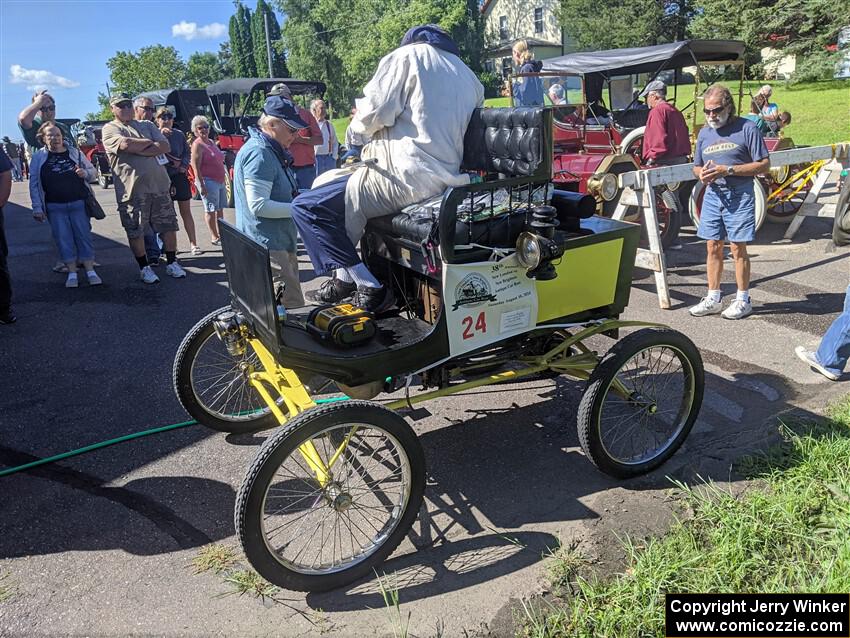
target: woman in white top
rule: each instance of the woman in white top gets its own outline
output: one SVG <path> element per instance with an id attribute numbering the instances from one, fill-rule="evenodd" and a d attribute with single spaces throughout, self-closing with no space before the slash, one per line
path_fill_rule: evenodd
<path id="1" fill-rule="evenodd" d="M 336 160 L 338 156 L 339 143 L 337 137 L 334 127 L 327 118 L 327 110 L 324 101 L 320 99 L 314 99 L 311 103 L 311 111 L 317 122 L 322 135 L 323 140 L 322 145 L 314 145 L 315 155 L 316 177 L 329 170 L 336 168 Z"/>

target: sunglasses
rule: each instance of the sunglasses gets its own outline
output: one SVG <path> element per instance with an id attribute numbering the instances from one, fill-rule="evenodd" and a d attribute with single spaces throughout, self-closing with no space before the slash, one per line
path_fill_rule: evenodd
<path id="1" fill-rule="evenodd" d="M 199 125 L 195 128 L 197 129 L 202 130 L 208 130 L 210 127 L 207 125 Z"/>
<path id="2" fill-rule="evenodd" d="M 716 107 L 718 108 L 709 109 L 705 109 L 704 107 L 703 111 L 705 115 L 718 115 L 723 112 L 726 108 L 726 106 Z"/>
<path id="3" fill-rule="evenodd" d="M 158 116 L 159 119 L 168 120 L 173 119 L 173 115 L 169 113 L 163 113 Z"/>
<path id="4" fill-rule="evenodd" d="M 132 102 L 124 102 L 114 105 L 118 108 L 121 109 L 125 109 L 132 108 Z"/>
<path id="5" fill-rule="evenodd" d="M 143 107 L 138 107 L 141 109 L 145 111 L 146 112 L 154 112 L 155 110 L 155 108 L 151 106 L 145 106 Z"/>
<path id="6" fill-rule="evenodd" d="M 44 106 L 40 109 L 43 111 L 55 111 L 56 109 L 55 105 L 51 105 L 53 106 Z"/>

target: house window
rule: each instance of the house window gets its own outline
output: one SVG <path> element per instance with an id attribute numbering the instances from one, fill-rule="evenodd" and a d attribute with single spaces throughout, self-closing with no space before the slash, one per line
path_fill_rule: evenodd
<path id="1" fill-rule="evenodd" d="M 505 58 L 502 58 L 501 62 L 502 72 L 502 77 L 507 78 L 511 74 L 513 69 L 512 64 L 512 59 L 509 57 Z"/>
<path id="2" fill-rule="evenodd" d="M 538 34 L 543 33 L 543 8 L 534 8 L 534 32 Z"/>
<path id="3" fill-rule="evenodd" d="M 508 29 L 507 16 L 499 16 L 499 34 L 501 40 L 507 40 L 509 37 Z"/>

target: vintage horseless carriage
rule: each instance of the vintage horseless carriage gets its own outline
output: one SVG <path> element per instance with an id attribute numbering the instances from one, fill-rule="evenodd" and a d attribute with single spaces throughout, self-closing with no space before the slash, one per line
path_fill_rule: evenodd
<path id="1" fill-rule="evenodd" d="M 637 102 L 635 91 L 654 79 L 663 79 L 669 88 L 668 98 L 685 116 L 694 140 L 702 124 L 701 97 L 722 68 L 725 76 L 736 78 L 738 112 L 748 112 L 751 97 L 744 94 L 744 42 L 729 40 L 688 40 L 654 46 L 575 53 L 544 60 L 542 72 L 513 76 L 539 78 L 546 93 L 553 83 L 564 88 L 564 102 L 554 106 L 554 180 L 559 188 L 594 195 L 599 215 L 612 216 L 620 196 L 617 175 L 642 167 L 642 139 L 649 110 Z M 805 166 L 780 167 L 759 179 L 761 188 L 756 189 L 758 227 L 766 218 L 772 221 L 790 221 L 812 186 Z M 697 223 L 702 195 L 702 186 L 693 180 L 657 192 L 656 200 L 662 243 L 665 247 L 674 242 L 686 212 Z M 793 140 L 778 137 L 766 139 L 769 151 L 793 148 Z M 625 219 L 638 222 L 640 212 L 636 209 Z M 678 97 L 686 88 L 690 95 L 684 105 Z"/>
<path id="2" fill-rule="evenodd" d="M 233 192 L 231 186 L 236 155 L 247 139 L 248 128 L 257 124 L 265 96 L 275 84 L 282 83 L 289 88 L 294 100 L 308 107 L 307 101 L 314 97 L 322 98 L 327 86 L 322 82 L 301 80 L 290 78 L 233 78 L 219 81 L 208 86 L 206 91 L 212 110 L 212 125 L 217 134 L 217 142 L 225 157 L 227 180 L 227 194 L 228 206 L 233 206 Z"/>
<path id="3" fill-rule="evenodd" d="M 364 262 L 397 294 L 398 310 L 378 317 L 365 316 L 349 306 L 287 309 L 278 308 L 266 248 L 224 223 L 221 235 L 232 303 L 202 319 L 183 340 L 174 363 L 174 385 L 180 401 L 194 418 L 217 431 L 244 432 L 282 425 L 262 446 L 246 475 L 236 500 L 235 527 L 248 560 L 263 577 L 284 588 L 316 591 L 339 587 L 367 574 L 394 551 L 416 518 L 423 498 L 425 475 L 423 450 L 412 428 L 397 411 L 427 400 L 491 384 L 547 374 L 563 375 L 587 384 L 578 407 L 578 437 L 588 460 L 613 477 L 631 477 L 657 468 L 680 447 L 695 422 L 703 398 L 704 374 L 700 353 L 687 337 L 661 325 L 619 319 L 628 304 L 639 226 L 596 216 L 582 206 L 582 197 L 556 189 L 551 179 L 552 143 L 551 108 L 476 109 L 465 135 L 463 169 L 481 174 L 484 181 L 446 190 L 434 216 L 413 208 L 369 221 L 361 246 Z M 382 392 L 403 392 L 404 396 L 381 404 L 370 400 L 321 398 L 326 383 L 332 383 L 350 397 L 373 397 Z M 592 350 L 587 340 L 600 334 L 616 340 L 603 356 Z M 641 328 L 618 340 L 622 328 Z M 414 380 L 423 387 L 420 393 L 409 392 Z"/>

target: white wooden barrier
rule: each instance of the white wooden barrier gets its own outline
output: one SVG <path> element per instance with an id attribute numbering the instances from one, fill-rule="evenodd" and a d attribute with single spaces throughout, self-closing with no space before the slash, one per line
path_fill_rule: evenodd
<path id="1" fill-rule="evenodd" d="M 671 304 L 667 280 L 666 263 L 660 237 L 654 187 L 661 185 L 694 180 L 693 163 L 632 171 L 619 175 L 620 199 L 613 215 L 614 219 L 623 220 L 630 205 L 644 209 L 642 217 L 649 243 L 649 249 L 638 248 L 635 265 L 654 271 L 657 292 L 660 308 L 669 309 Z M 837 160 L 827 162 L 817 173 L 814 184 L 788 228 L 784 238 L 792 238 L 806 216 L 823 216 L 834 215 L 834 209 L 825 214 L 823 210 L 812 212 L 807 211 L 805 204 L 815 202 L 823 187 L 833 173 L 837 174 L 850 163 L 850 143 L 845 142 L 832 145 L 790 149 L 770 153 L 771 167 L 799 164 L 823 160 Z M 686 214 L 686 210 L 679 213 Z"/>

